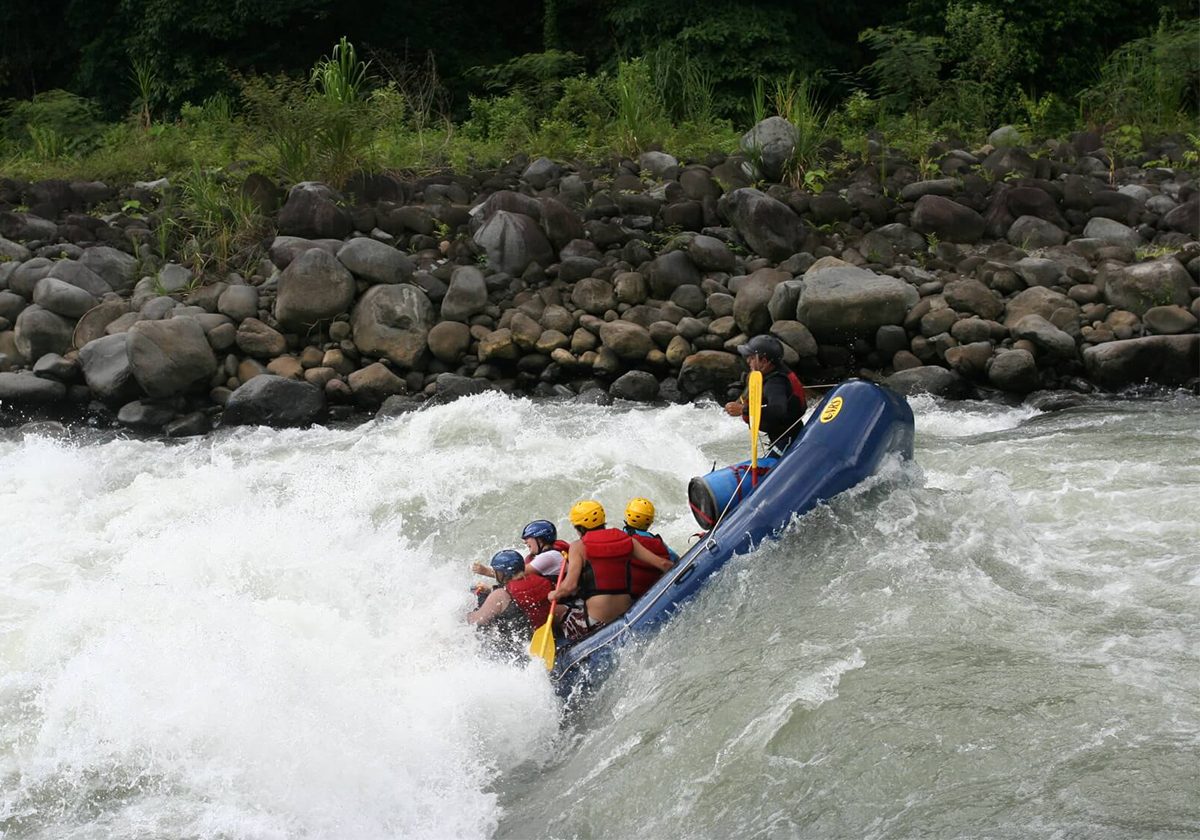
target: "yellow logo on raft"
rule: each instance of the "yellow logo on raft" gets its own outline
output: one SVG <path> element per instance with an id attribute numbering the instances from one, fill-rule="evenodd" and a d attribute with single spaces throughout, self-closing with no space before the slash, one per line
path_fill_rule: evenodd
<path id="1" fill-rule="evenodd" d="M 819 418 L 820 423 L 826 423 L 830 422 L 836 418 L 843 406 L 843 398 L 839 396 L 833 398 L 823 410 Z"/>

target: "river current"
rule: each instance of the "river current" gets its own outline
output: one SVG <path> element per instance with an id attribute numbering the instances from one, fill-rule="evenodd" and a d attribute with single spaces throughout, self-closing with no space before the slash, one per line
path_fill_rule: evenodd
<path id="1" fill-rule="evenodd" d="M 347 428 L 278 431 L 239 429 L 181 443 L 8 431 L 0 434 L 0 830 L 2 840 L 112 838 L 914 838 L 1180 838 L 1200 836 L 1200 402 L 1188 395 L 1136 400 L 1094 399 L 1061 412 L 915 398 L 916 455 L 794 522 L 781 539 L 733 561 L 656 636 L 625 649 L 615 672 L 581 708 L 564 717 L 542 668 L 499 663 L 460 617 L 471 602 L 469 563 L 514 546 L 524 521 L 545 516 L 565 530 L 570 503 L 595 496 L 616 516 L 631 495 L 649 496 L 660 508 L 656 528 L 682 553 L 696 529 L 685 504 L 686 479 L 749 454 L 745 428 L 712 405 L 641 409 L 576 406 L 484 395 L 396 419 Z"/>

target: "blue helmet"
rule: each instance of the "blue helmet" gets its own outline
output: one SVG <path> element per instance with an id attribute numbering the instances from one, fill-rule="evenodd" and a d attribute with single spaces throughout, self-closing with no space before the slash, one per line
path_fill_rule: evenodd
<path id="1" fill-rule="evenodd" d="M 555 525 L 549 521 L 545 520 L 535 520 L 526 525 L 521 534 L 521 539 L 533 538 L 549 542 L 554 542 L 557 538 L 557 533 Z"/>
<path id="2" fill-rule="evenodd" d="M 496 573 L 510 578 L 523 571 L 525 567 L 524 558 L 515 550 L 502 550 L 494 555 L 489 564 Z"/>

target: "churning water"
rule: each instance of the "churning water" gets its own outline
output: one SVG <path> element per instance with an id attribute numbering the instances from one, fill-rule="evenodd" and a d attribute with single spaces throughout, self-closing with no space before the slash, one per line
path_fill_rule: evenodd
<path id="1" fill-rule="evenodd" d="M 662 534 L 681 551 L 694 528 L 683 497 L 686 479 L 748 452 L 746 429 L 710 405 L 635 410 L 561 405 L 486 395 L 354 429 L 239 430 L 181 444 L 7 434 L 0 452 L 0 838 L 24 838 L 1168 838 L 1200 835 L 1200 399 L 1097 401 L 1056 413 L 915 399 L 916 456 L 795 522 L 782 539 L 732 563 L 658 635 L 625 650 L 619 668 L 579 712 L 563 719 L 543 669 L 498 664 L 460 617 L 471 602 L 469 564 L 517 541 L 523 522 L 544 516 L 564 525 L 570 503 L 592 495 L 616 510 L 633 494 L 655 499 Z"/>

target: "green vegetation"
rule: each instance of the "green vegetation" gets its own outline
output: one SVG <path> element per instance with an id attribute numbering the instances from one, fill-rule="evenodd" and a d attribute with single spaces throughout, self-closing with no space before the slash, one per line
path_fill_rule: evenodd
<path id="1" fill-rule="evenodd" d="M 602 6 L 561 2 L 435 5 L 417 1 L 400 22 L 367 2 L 350 21 L 331 0 L 273 0 L 208 9 L 203 16 L 176 0 L 127 0 L 108 16 L 84 5 L 52 0 L 32 14 L 23 0 L 0 12 L 9 39 L 0 55 L 0 92 L 14 97 L 0 104 L 0 172 L 8 176 L 94 178 L 118 182 L 165 176 L 190 179 L 233 165 L 287 182 L 314 178 L 340 184 L 356 172 L 495 166 L 519 153 L 592 161 L 659 148 L 686 160 L 736 148 L 739 136 L 755 121 L 777 113 L 796 126 L 798 142 L 784 178 L 817 193 L 838 171 L 870 157 L 886 179 L 889 148 L 901 151 L 929 178 L 938 172 L 934 140 L 949 137 L 980 144 L 992 128 L 1010 122 L 1032 142 L 1083 127 L 1101 132 L 1110 166 L 1144 163 L 1143 144 L 1165 134 L 1177 134 L 1184 159 L 1161 165 L 1195 164 L 1196 144 L 1182 142 L 1182 132 L 1194 128 L 1200 95 L 1200 22 L 1177 0 L 1070 0 L 1042 8 L 985 0 L 912 0 L 904 10 L 873 0 L 813 4 L 802 13 L 780 0 L 731 5 L 710 0 L 615 0 Z M 399 42 L 399 26 L 408 40 L 402 55 L 370 45 Z M 192 221 L 205 236 L 216 235 L 202 213 Z M 237 254 L 241 235 L 230 234 L 227 250 Z M 57 14 L 70 26 L 48 26 Z"/>

